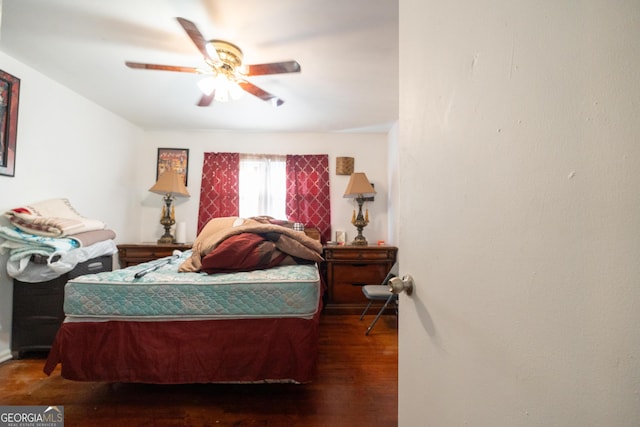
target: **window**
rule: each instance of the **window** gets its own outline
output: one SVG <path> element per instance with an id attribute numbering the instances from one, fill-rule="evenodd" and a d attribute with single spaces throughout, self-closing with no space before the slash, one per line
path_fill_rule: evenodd
<path id="1" fill-rule="evenodd" d="M 262 155 L 240 154 L 239 167 L 239 216 L 246 218 L 254 216 L 266 215 L 278 219 L 286 219 L 285 207 L 286 203 L 286 156 L 272 155 Z"/>
<path id="2" fill-rule="evenodd" d="M 229 153 L 211 152 L 204 154 L 198 218 L 198 234 L 212 218 L 231 216 L 244 216 L 268 215 L 275 218 L 298 222 L 318 228 L 324 241 L 330 240 L 331 232 L 331 219 L 328 154 L 312 154 L 279 156 L 265 155 L 241 155 L 247 166 L 242 168 L 246 174 L 240 191 L 240 153 Z M 242 196 L 244 207 L 240 210 L 240 200 Z"/>

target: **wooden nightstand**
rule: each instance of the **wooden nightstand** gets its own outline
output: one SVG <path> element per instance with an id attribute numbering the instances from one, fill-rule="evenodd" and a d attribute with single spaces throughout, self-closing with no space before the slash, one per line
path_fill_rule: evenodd
<path id="1" fill-rule="evenodd" d="M 335 314 L 361 314 L 368 302 L 362 292 L 361 286 L 381 284 L 396 260 L 398 248 L 391 246 L 337 246 L 329 245 L 324 247 L 324 263 L 328 293 L 328 297 L 326 301 L 325 312 Z"/>
<path id="2" fill-rule="evenodd" d="M 119 259 L 121 268 L 123 268 L 164 257 L 171 256 L 174 250 L 185 251 L 191 249 L 191 243 L 183 244 L 176 244 L 140 243 L 138 244 L 125 244 L 117 245 L 119 253 Z"/>

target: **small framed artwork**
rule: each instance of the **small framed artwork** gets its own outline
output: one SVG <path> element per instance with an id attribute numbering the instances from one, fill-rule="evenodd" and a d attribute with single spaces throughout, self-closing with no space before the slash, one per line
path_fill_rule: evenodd
<path id="1" fill-rule="evenodd" d="M 163 148 L 158 148 L 157 162 L 156 181 L 163 172 L 168 169 L 172 169 L 176 171 L 178 175 L 183 177 L 185 186 L 187 186 L 188 174 L 188 167 L 189 149 Z"/>
<path id="2" fill-rule="evenodd" d="M 0 70 L 0 175 L 15 176 L 15 163 L 16 141 L 20 81 L 18 78 Z"/>
<path id="3" fill-rule="evenodd" d="M 338 245 L 345 245 L 347 238 L 346 233 L 347 232 L 338 230 L 337 232 L 336 230 L 336 241 Z"/>

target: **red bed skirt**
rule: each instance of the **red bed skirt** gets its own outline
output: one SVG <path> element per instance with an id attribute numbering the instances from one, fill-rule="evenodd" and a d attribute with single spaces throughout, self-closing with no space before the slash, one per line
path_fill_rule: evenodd
<path id="1" fill-rule="evenodd" d="M 198 320 L 143 322 L 127 321 L 85 322 L 66 322 L 59 329 L 43 371 L 49 376 L 60 362 L 62 377 L 70 380 L 137 383 L 177 384 L 181 383 L 310 382 L 315 374 L 318 350 L 318 330 L 320 311 L 313 319 L 283 318 L 219 320 Z"/>

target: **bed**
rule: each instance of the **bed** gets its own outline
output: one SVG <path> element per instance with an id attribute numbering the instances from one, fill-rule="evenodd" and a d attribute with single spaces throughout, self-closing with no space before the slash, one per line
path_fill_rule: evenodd
<path id="1" fill-rule="evenodd" d="M 65 320 L 58 332 L 44 368 L 49 376 L 60 363 L 62 377 L 70 380 L 169 384 L 188 383 L 241 383 L 274 382 L 306 383 L 313 380 L 317 359 L 319 317 L 322 306 L 323 287 L 318 267 L 320 243 L 294 230 L 274 228 L 272 223 L 262 227 L 254 223 L 233 221 L 232 232 L 228 232 L 230 218 L 203 230 L 194 243 L 193 250 L 175 254 L 171 257 L 113 271 L 82 276 L 69 281 L 65 288 Z M 301 258 L 299 253 L 272 254 L 256 250 L 255 235 L 261 236 L 272 246 L 281 248 L 301 245 L 315 253 L 310 259 Z M 251 247 L 249 257 L 243 247 Z M 247 236 L 252 244 L 243 243 Z"/>

